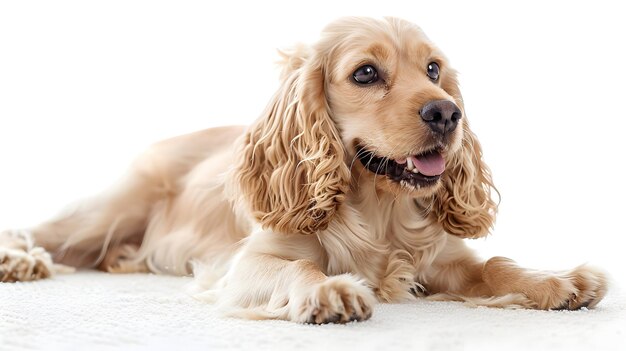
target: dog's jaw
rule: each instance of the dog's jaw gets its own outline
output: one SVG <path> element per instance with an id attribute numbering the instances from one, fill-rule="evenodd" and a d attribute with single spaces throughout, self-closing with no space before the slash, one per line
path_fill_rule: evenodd
<path id="1" fill-rule="evenodd" d="M 420 197 L 432 195 L 439 187 L 445 169 L 444 148 L 436 146 L 412 156 L 396 158 L 381 157 L 357 144 L 355 151 L 353 169 L 359 173 L 358 178 L 366 177 L 371 178 L 377 188 L 397 195 L 404 194 L 414 197 Z"/>

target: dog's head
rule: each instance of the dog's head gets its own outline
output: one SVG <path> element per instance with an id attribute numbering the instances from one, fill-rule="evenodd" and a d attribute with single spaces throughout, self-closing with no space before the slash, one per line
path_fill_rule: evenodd
<path id="1" fill-rule="evenodd" d="M 442 53 L 431 43 L 417 26 L 398 19 L 345 18 L 331 24 L 323 31 L 321 39 L 311 47 L 301 46 L 285 56 L 282 86 L 263 115 L 246 135 L 237 173 L 240 188 L 257 219 L 263 224 L 281 232 L 313 233 L 326 227 L 351 187 L 355 190 L 364 179 L 373 181 L 377 190 L 424 199 L 429 202 L 431 212 L 449 233 L 465 237 L 485 236 L 492 223 L 496 206 L 490 196 L 492 185 L 488 169 L 482 162 L 480 146 L 469 127 L 455 73 Z"/>

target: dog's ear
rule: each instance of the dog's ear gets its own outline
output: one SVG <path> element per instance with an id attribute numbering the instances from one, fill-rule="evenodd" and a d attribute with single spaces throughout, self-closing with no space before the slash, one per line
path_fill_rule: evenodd
<path id="1" fill-rule="evenodd" d="M 325 61 L 314 53 L 309 55 L 296 52 L 294 59 L 286 61 L 292 64 L 284 70 L 281 86 L 260 118 L 245 134 L 241 147 L 237 154 L 234 176 L 241 200 L 246 202 L 253 215 L 263 226 L 277 232 L 309 234 L 325 229 L 343 201 L 349 185 L 349 171 L 344 159 L 344 148 L 330 113 L 324 89 Z"/>
<path id="2" fill-rule="evenodd" d="M 492 180 L 490 170 L 483 160 L 481 146 L 476 136 L 470 129 L 466 118 L 462 119 L 463 136 L 461 149 L 450 157 L 446 166 L 446 170 L 442 178 L 443 186 L 434 198 L 432 210 L 438 221 L 449 234 L 465 238 L 479 238 L 487 235 L 494 223 L 497 210 L 497 204 L 492 198 L 492 190 L 497 192 Z M 463 111 L 465 117 L 465 111 L 462 98 L 455 73 L 450 71 L 442 80 L 442 88 L 455 98 L 456 102 Z"/>

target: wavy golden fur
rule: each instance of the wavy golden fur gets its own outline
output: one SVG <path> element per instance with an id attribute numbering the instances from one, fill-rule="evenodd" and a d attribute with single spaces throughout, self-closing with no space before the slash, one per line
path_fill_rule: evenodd
<path id="1" fill-rule="evenodd" d="M 543 272 L 521 268 L 502 256 L 483 261 L 465 246 L 462 238 L 485 237 L 494 223 L 497 206 L 492 197 L 495 189 L 478 140 L 470 128 L 456 76 L 447 59 L 416 25 L 397 19 L 342 18 L 327 27 L 316 44 L 281 53 L 285 61 L 279 89 L 257 121 L 250 126 L 211 129 L 157 143 L 136 161 L 125 181 L 108 192 L 51 221 L 27 231 L 6 231 L 0 235 L 0 280 L 20 281 L 44 278 L 66 266 L 92 266 L 113 272 L 147 272 L 195 275 L 197 298 L 213 301 L 234 314 L 249 318 L 274 318 L 313 323 L 342 322 L 369 319 L 375 301 L 399 301 L 420 298 L 463 300 L 476 305 L 548 309 L 594 307 L 605 295 L 607 283 L 603 273 L 585 265 L 566 272 Z"/>
<path id="2" fill-rule="evenodd" d="M 290 72 L 283 74 L 284 83 L 259 120 L 245 134 L 242 146 L 237 152 L 240 156 L 235 165 L 234 180 L 239 186 L 240 194 L 249 205 L 254 218 L 265 226 L 277 232 L 311 234 L 325 229 L 344 198 L 349 184 L 349 170 L 344 161 L 344 148 L 339 139 L 339 134 L 330 115 L 329 107 L 326 101 L 323 86 L 324 57 L 312 57 L 301 63 L 299 67 L 291 67 Z"/>

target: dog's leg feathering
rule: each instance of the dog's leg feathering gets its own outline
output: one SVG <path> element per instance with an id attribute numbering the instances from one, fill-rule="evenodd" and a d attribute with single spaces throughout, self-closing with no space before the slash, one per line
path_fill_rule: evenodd
<path id="1" fill-rule="evenodd" d="M 593 308 L 602 300 L 608 290 L 608 279 L 605 273 L 586 264 L 567 271 L 543 271 L 524 268 L 517 265 L 513 260 L 502 257 L 494 257 L 484 262 L 479 259 L 457 239 L 451 239 L 448 248 L 457 253 L 464 251 L 464 255 L 456 255 L 451 261 L 446 258 L 445 252 L 431 268 L 427 278 L 429 291 L 436 293 L 431 299 L 464 301 L 471 305 L 508 308 L 524 308 L 548 310 L 576 310 L 584 307 Z"/>
<path id="2" fill-rule="evenodd" d="M 204 300 L 215 300 L 220 307 L 224 308 L 228 315 L 250 319 L 281 319 L 304 323 L 322 324 L 327 323 L 342 323 L 366 320 L 372 316 L 372 308 L 376 300 L 374 293 L 362 280 L 351 274 L 328 276 L 323 273 L 319 265 L 310 258 L 280 257 L 269 250 L 262 252 L 256 251 L 261 248 L 249 241 L 247 246 L 236 258 L 230 270 L 218 284 L 216 290 L 200 293 L 197 297 Z M 315 240 L 312 238 L 301 236 L 300 240 Z M 265 244 L 260 239 L 259 243 Z M 282 252 L 290 252 L 283 249 Z"/>

